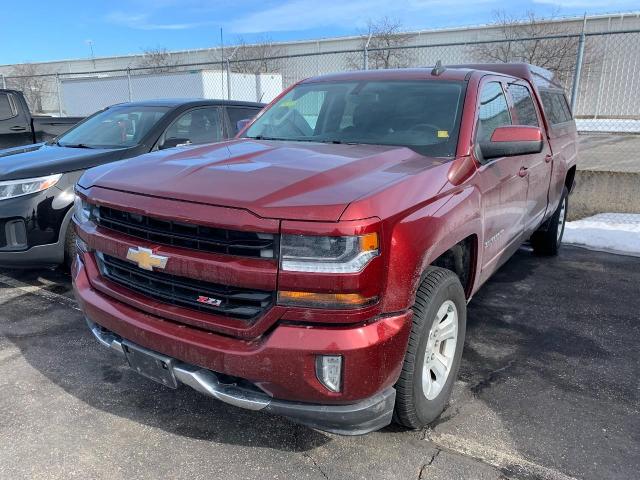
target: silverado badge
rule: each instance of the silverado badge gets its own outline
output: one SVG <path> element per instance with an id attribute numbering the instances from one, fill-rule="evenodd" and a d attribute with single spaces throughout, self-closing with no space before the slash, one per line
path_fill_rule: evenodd
<path id="1" fill-rule="evenodd" d="M 168 257 L 157 255 L 150 249 L 139 247 L 136 248 L 130 247 L 127 253 L 127 259 L 137 264 L 139 268 L 150 271 L 154 271 L 154 268 L 161 269 L 165 269 L 168 259 Z"/>

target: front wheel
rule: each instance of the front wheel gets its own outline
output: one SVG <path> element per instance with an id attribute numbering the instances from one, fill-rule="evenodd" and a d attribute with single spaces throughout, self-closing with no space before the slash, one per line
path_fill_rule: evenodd
<path id="1" fill-rule="evenodd" d="M 436 267 L 430 267 L 417 292 L 414 307 L 413 323 L 408 347 L 400 377 L 395 386 L 397 391 L 394 417 L 396 422 L 408 428 L 421 428 L 434 421 L 443 411 L 450 397 L 460 364 L 466 328 L 466 300 L 463 288 L 456 274 L 451 271 Z"/>
<path id="2" fill-rule="evenodd" d="M 533 234 L 530 240 L 531 245 L 535 253 L 539 255 L 552 256 L 557 255 L 560 248 L 565 227 L 566 219 L 568 208 L 568 190 L 564 187 L 561 200 L 556 210 L 550 219 L 537 231 Z"/>
<path id="3" fill-rule="evenodd" d="M 64 267 L 68 270 L 70 270 L 73 261 L 75 257 L 76 251 L 76 235 L 72 221 L 68 226 L 65 234 L 64 257 Z"/>

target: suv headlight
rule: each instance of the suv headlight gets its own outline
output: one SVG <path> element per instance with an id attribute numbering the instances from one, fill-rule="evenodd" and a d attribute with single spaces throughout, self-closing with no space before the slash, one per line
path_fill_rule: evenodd
<path id="1" fill-rule="evenodd" d="M 284 234 L 281 238 L 281 268 L 286 271 L 327 273 L 358 273 L 375 257 L 379 254 L 379 239 L 377 233 L 369 233 L 361 236 L 342 236 L 338 237 Z"/>
<path id="2" fill-rule="evenodd" d="M 39 192 L 46 190 L 55 185 L 61 178 L 62 174 L 58 174 L 35 178 L 0 182 L 0 200 L 8 199 Z"/>

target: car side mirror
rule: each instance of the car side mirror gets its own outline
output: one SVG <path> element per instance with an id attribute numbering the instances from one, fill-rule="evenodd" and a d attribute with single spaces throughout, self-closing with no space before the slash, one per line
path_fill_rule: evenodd
<path id="1" fill-rule="evenodd" d="M 159 149 L 165 149 L 172 148 L 180 146 L 187 146 L 192 144 L 192 143 L 189 139 L 185 138 L 167 138 L 169 139 L 165 139 L 163 143 L 159 146 Z"/>
<path id="2" fill-rule="evenodd" d="M 540 153 L 543 148 L 543 138 L 541 128 L 530 126 L 503 126 L 495 129 L 489 142 L 481 142 L 479 145 L 482 156 L 485 160 L 501 157 L 522 155 Z"/>
<path id="3" fill-rule="evenodd" d="M 238 121 L 236 125 L 238 133 L 239 132 L 241 132 L 252 120 L 252 118 L 246 118 L 248 119 L 243 119 Z"/>

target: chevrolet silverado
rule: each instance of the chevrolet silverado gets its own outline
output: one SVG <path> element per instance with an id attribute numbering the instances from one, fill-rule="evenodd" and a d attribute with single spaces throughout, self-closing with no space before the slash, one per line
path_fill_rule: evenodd
<path id="1" fill-rule="evenodd" d="M 175 151 L 164 151 L 90 170 L 78 181 L 76 202 L 77 254 L 72 271 L 75 293 L 90 328 L 101 344 L 119 353 L 136 372 L 172 388 L 184 383 L 207 395 L 236 406 L 278 414 L 318 429 L 344 434 L 363 434 L 396 422 L 408 428 L 420 428 L 435 420 L 447 405 L 459 368 L 465 336 L 467 304 L 478 289 L 528 239 L 535 255 L 555 255 L 560 247 L 576 165 L 576 128 L 562 90 L 547 71 L 520 63 L 338 73 L 304 80 L 283 93 L 232 141 Z"/>

